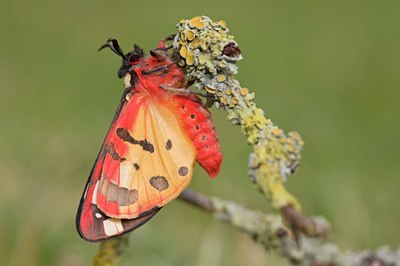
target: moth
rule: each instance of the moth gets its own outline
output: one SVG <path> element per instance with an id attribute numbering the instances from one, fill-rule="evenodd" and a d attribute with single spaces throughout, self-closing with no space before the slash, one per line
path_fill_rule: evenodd
<path id="1" fill-rule="evenodd" d="M 166 39 L 160 42 L 157 48 L 150 51 L 150 56 L 146 56 L 141 48 L 135 44 L 133 50 L 125 54 L 115 39 L 110 39 L 100 49 L 107 47 L 122 58 L 122 64 L 117 75 L 124 80 L 125 88 L 115 115 L 90 174 L 79 205 L 76 220 L 77 231 L 83 239 L 94 242 L 122 235 L 135 229 L 147 222 L 166 204 L 177 197 L 189 185 L 193 172 L 194 164 L 196 160 L 205 170 L 213 178 L 218 174 L 222 160 L 218 138 L 209 112 L 197 95 L 188 89 L 190 82 L 186 79 L 183 71 L 169 53 L 170 47 L 165 46 Z"/>

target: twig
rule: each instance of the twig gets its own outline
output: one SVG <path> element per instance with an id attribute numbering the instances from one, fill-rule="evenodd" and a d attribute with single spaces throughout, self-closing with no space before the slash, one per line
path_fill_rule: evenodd
<path id="1" fill-rule="evenodd" d="M 211 198 L 203 194 L 187 189 L 178 198 L 205 211 L 220 221 L 231 225 L 237 229 L 248 234 L 268 251 L 273 250 L 278 251 L 281 255 L 292 263 L 298 265 L 311 265 L 315 266 L 330 265 L 361 266 L 391 266 L 400 265 L 400 248 L 392 251 L 388 247 L 384 246 L 374 251 L 364 251 L 356 252 L 342 251 L 335 242 L 322 237 L 308 236 L 301 233 L 295 237 L 292 231 L 286 227 L 280 215 L 272 214 L 265 214 L 259 211 L 250 210 L 234 202 L 216 198 Z M 329 228 L 326 220 L 320 217 L 312 218 L 307 218 L 306 225 L 310 222 L 314 224 L 316 228 Z M 293 208 L 289 208 L 284 211 L 292 212 Z M 298 218 L 298 214 L 294 214 L 294 220 Z M 300 220 L 305 219 L 302 216 Z"/>
<path id="2" fill-rule="evenodd" d="M 294 208 L 289 205 L 281 208 L 281 212 L 286 222 L 291 226 L 289 227 L 294 228 L 309 236 L 327 236 L 330 232 L 330 227 L 326 224 L 316 223 L 313 219 L 305 216 Z"/>
<path id="3" fill-rule="evenodd" d="M 210 213 L 213 213 L 215 210 L 213 206 L 212 201 L 207 197 L 200 193 L 195 192 L 189 189 L 185 189 L 179 196 L 179 199 L 185 201 Z"/>

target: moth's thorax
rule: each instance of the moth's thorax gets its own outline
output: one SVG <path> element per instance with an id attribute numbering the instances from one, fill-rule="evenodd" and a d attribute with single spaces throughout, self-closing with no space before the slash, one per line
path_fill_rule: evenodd
<path id="1" fill-rule="evenodd" d="M 168 94 L 166 90 L 161 87 L 162 86 L 173 88 L 184 88 L 186 84 L 186 79 L 184 73 L 181 68 L 178 67 L 177 64 L 168 59 L 161 61 L 154 57 L 147 57 L 137 64 L 132 66 L 129 72 L 125 74 L 124 79 L 123 77 L 125 88 L 132 87 L 132 79 L 135 78 L 135 85 L 132 89 L 136 92 L 154 97 L 162 97 Z"/>

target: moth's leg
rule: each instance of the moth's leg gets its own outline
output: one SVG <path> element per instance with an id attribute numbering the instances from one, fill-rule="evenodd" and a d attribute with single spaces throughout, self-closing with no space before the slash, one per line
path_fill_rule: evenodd
<path id="1" fill-rule="evenodd" d="M 211 108 L 213 105 L 215 101 L 215 99 L 213 95 L 207 95 L 205 104 L 204 104 L 207 108 Z"/>
<path id="2" fill-rule="evenodd" d="M 168 41 L 174 40 L 175 36 L 176 35 L 170 35 L 165 38 L 161 40 L 160 41 L 157 48 L 150 50 L 150 54 L 154 57 L 155 57 L 160 61 L 164 61 L 168 58 L 170 58 L 169 54 L 168 56 L 168 51 L 173 47 L 172 45 L 166 46 L 165 42 Z"/>
<path id="3" fill-rule="evenodd" d="M 188 80 L 185 87 L 188 88 L 194 84 L 194 80 Z"/>
<path id="4" fill-rule="evenodd" d="M 169 86 L 164 84 L 160 84 L 160 87 L 165 90 L 169 92 L 176 93 L 174 94 L 187 95 L 195 95 L 200 96 L 205 98 L 209 98 L 209 95 L 203 94 L 198 92 L 194 92 L 188 89 L 187 88 L 187 87 L 182 88 L 178 88 L 170 87 Z"/>
<path id="5" fill-rule="evenodd" d="M 198 92 L 194 92 L 188 89 L 186 88 L 188 87 L 180 88 L 176 88 L 168 86 L 164 84 L 161 84 L 160 87 L 165 90 L 172 93 L 180 95 L 184 95 L 193 96 L 193 100 L 197 100 L 199 101 L 201 100 L 197 97 L 194 96 L 201 96 L 204 100 L 205 98 L 205 103 L 201 103 L 208 108 L 210 108 L 214 103 L 214 96 L 210 94 L 203 94 Z"/>
<path id="6" fill-rule="evenodd" d="M 166 53 L 169 50 L 173 47 L 172 45 L 166 46 L 166 42 L 169 41 L 174 40 L 175 36 L 176 35 L 172 34 L 163 39 L 159 41 L 157 48 L 150 50 L 150 54 L 154 56 L 155 56 L 154 54 L 162 52 Z"/>
<path id="7" fill-rule="evenodd" d="M 160 66 L 153 69 L 147 70 L 143 70 L 142 73 L 144 75 L 149 75 L 159 72 L 165 72 L 169 71 L 169 66 L 167 65 L 163 65 L 165 66 Z"/>
<path id="8" fill-rule="evenodd" d="M 174 40 L 176 35 L 174 34 L 172 34 L 159 41 L 157 48 L 153 49 L 150 50 L 150 54 L 154 57 L 158 58 L 160 62 L 161 61 L 165 61 L 168 57 L 168 59 L 171 59 L 171 55 L 168 54 L 168 51 L 173 48 L 173 45 L 166 46 L 166 42 Z M 176 62 L 172 62 L 175 63 L 179 62 L 178 61 L 177 59 Z"/>
<path id="9" fill-rule="evenodd" d="M 169 35 L 163 39 L 158 43 L 158 49 L 163 49 L 167 50 L 172 48 L 172 45 L 168 46 L 165 45 L 165 42 L 169 41 L 174 40 L 174 39 L 176 35 L 174 34 L 170 34 L 172 35 Z"/>

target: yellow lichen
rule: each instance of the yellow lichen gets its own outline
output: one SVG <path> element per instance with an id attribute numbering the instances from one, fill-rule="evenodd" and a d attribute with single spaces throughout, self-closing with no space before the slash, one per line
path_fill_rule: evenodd
<path id="1" fill-rule="evenodd" d="M 227 27 L 226 22 L 224 20 L 220 20 L 218 24 L 222 27 L 225 28 Z"/>
<path id="2" fill-rule="evenodd" d="M 227 77 L 225 76 L 227 75 L 221 74 L 217 76 L 217 81 L 220 82 L 220 83 L 225 81 Z"/>
<path id="3" fill-rule="evenodd" d="M 244 96 L 248 93 L 248 89 L 246 88 L 241 88 L 240 93 L 243 97 Z"/>
<path id="4" fill-rule="evenodd" d="M 188 45 L 189 48 L 191 49 L 195 49 L 196 47 L 196 41 L 192 41 L 194 42 L 190 42 Z"/>
<path id="5" fill-rule="evenodd" d="M 216 93 L 216 89 L 209 86 L 205 86 L 204 89 L 208 92 L 212 94 L 215 94 Z"/>
<path id="6" fill-rule="evenodd" d="M 186 46 L 182 46 L 180 49 L 179 53 L 181 57 L 186 58 L 187 56 L 187 47 Z"/>
<path id="7" fill-rule="evenodd" d="M 198 29 L 202 29 L 204 27 L 204 23 L 201 21 L 200 21 L 196 23 L 195 27 Z"/>
<path id="8" fill-rule="evenodd" d="M 287 147 L 287 151 L 292 152 L 294 151 L 294 146 L 292 144 L 288 144 Z"/>
<path id="9" fill-rule="evenodd" d="M 220 68 L 225 68 L 226 67 L 226 63 L 224 61 L 220 61 L 218 64 L 218 66 L 222 67 Z"/>
<path id="10" fill-rule="evenodd" d="M 192 26 L 192 28 L 196 26 L 197 23 L 201 20 L 201 16 L 197 16 L 189 20 L 189 24 L 191 28 Z"/>
<path id="11" fill-rule="evenodd" d="M 189 65 L 193 65 L 194 61 L 194 56 L 192 51 L 189 52 L 188 50 L 187 58 L 186 59 L 186 63 Z"/>
<path id="12" fill-rule="evenodd" d="M 281 136 L 283 132 L 282 131 L 281 129 L 277 128 L 276 128 L 272 130 L 272 133 L 276 136 Z"/>
<path id="13" fill-rule="evenodd" d="M 188 30 L 186 33 L 187 40 L 190 41 L 194 40 L 196 36 L 195 32 L 191 30 Z"/>
<path id="14" fill-rule="evenodd" d="M 180 35 L 180 37 L 183 42 L 183 45 L 185 40 L 186 42 L 186 33 L 185 32 L 181 32 Z"/>
<path id="15" fill-rule="evenodd" d="M 199 41 L 198 39 L 197 46 L 199 47 L 203 49 L 203 50 L 207 50 L 207 47 L 204 39 L 200 39 Z"/>
<path id="16" fill-rule="evenodd" d="M 206 63 L 208 59 L 206 56 L 202 55 L 203 56 L 199 56 L 198 59 L 199 64 L 202 65 L 206 64 Z"/>

